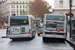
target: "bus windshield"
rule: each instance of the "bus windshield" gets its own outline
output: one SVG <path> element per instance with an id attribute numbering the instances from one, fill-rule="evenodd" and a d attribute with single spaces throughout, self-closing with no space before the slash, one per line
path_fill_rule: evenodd
<path id="1" fill-rule="evenodd" d="M 40 24 L 40 20 L 38 20 L 37 19 L 36 24 Z"/>
<path id="2" fill-rule="evenodd" d="M 64 16 L 62 15 L 56 16 L 58 15 L 54 16 L 56 15 L 53 16 L 51 15 L 47 15 L 46 19 L 49 20 L 57 20 L 64 21 Z"/>
<path id="3" fill-rule="evenodd" d="M 39 24 L 40 26 L 40 20 L 36 20 L 36 26 L 37 28 Z"/>
<path id="4" fill-rule="evenodd" d="M 19 17 L 11 17 L 10 20 L 10 25 L 28 25 L 29 24 L 28 17 L 24 17 L 26 18 L 22 17 L 21 18 Z"/>

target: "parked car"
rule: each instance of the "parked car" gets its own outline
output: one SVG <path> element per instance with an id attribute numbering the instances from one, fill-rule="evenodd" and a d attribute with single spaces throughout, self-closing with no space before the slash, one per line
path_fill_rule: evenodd
<path id="1" fill-rule="evenodd" d="M 39 25 L 37 31 L 39 37 L 41 33 L 42 35 L 43 29 L 43 23 L 39 23 L 41 24 Z"/>

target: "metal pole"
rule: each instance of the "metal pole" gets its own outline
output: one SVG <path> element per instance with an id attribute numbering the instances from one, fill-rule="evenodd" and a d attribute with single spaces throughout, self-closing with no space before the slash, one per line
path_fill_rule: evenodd
<path id="1" fill-rule="evenodd" d="M 71 1 L 73 0 L 70 0 L 70 39 L 71 37 L 71 12 L 72 2 Z"/>

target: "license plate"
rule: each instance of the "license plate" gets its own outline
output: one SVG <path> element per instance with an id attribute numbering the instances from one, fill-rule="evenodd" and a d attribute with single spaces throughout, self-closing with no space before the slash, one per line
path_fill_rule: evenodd
<path id="1" fill-rule="evenodd" d="M 52 33 L 55 35 L 57 35 L 57 33 Z"/>

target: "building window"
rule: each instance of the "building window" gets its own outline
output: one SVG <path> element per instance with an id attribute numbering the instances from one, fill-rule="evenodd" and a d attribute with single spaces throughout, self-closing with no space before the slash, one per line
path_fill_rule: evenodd
<path id="1" fill-rule="evenodd" d="M 27 9 L 27 4 L 26 7 Z"/>
<path id="2" fill-rule="evenodd" d="M 26 3 L 27 5 L 27 0 Z"/>
<path id="3" fill-rule="evenodd" d="M 23 7 L 24 8 L 25 8 L 24 4 Z"/>
<path id="4" fill-rule="evenodd" d="M 29 1 L 29 4 L 33 3 L 31 2 L 33 1 Z"/>
<path id="5" fill-rule="evenodd" d="M 13 1 L 10 2 L 13 3 Z"/>
<path id="6" fill-rule="evenodd" d="M 12 11 L 13 13 L 13 8 Z"/>
<path id="7" fill-rule="evenodd" d="M 21 12 L 21 9 L 20 10 Z"/>
<path id="8" fill-rule="evenodd" d="M 23 3 L 24 5 L 24 0 Z"/>
<path id="9" fill-rule="evenodd" d="M 15 1 L 11 1 L 11 3 L 15 3 Z"/>
<path id="10" fill-rule="evenodd" d="M 60 0 L 60 7 L 63 7 L 63 0 Z"/>
<path id="11" fill-rule="evenodd" d="M 15 5 L 12 5 L 11 8 L 15 8 Z"/>
<path id="12" fill-rule="evenodd" d="M 17 7 L 18 9 L 18 4 Z"/>
<path id="13" fill-rule="evenodd" d="M 25 10 L 28 11 L 28 9 Z"/>
<path id="14" fill-rule="evenodd" d="M 12 9 L 12 13 L 15 13 L 15 9 Z"/>
<path id="15" fill-rule="evenodd" d="M 17 11 L 18 13 L 18 8 Z"/>
<path id="16" fill-rule="evenodd" d="M 21 4 L 21 1 L 20 2 Z"/>
<path id="17" fill-rule="evenodd" d="M 21 4 L 20 7 L 21 9 Z"/>
<path id="18" fill-rule="evenodd" d="M 17 3 L 18 5 L 18 0 Z"/>

